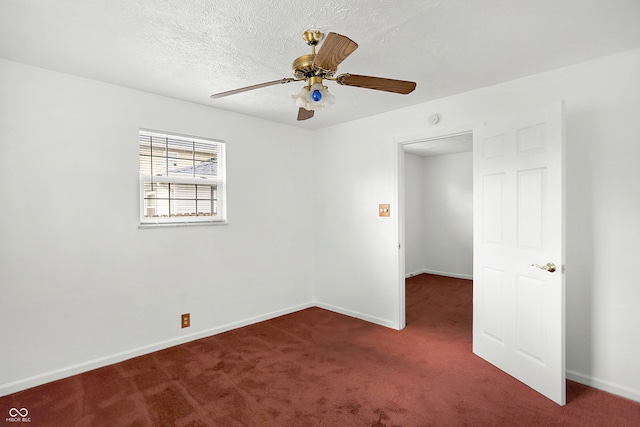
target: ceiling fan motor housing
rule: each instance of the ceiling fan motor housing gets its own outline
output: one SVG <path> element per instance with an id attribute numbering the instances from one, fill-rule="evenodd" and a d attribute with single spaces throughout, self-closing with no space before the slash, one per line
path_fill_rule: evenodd
<path id="1" fill-rule="evenodd" d="M 327 71 L 319 68 L 314 65 L 313 61 L 316 55 L 314 54 L 309 54 L 298 57 L 294 60 L 292 64 L 292 71 L 295 78 L 298 79 L 305 80 L 310 78 L 316 76 L 323 78 L 332 77 L 336 70 L 331 70 Z"/>
<path id="2" fill-rule="evenodd" d="M 309 54 L 298 57 L 294 60 L 292 64 L 292 70 L 293 74 L 296 79 L 306 79 L 313 75 L 315 68 L 313 65 L 313 59 L 315 58 L 315 54 Z"/>

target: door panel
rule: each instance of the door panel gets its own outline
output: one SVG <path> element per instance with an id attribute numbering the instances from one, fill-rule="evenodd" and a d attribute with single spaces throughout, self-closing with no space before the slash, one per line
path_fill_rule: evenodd
<path id="1" fill-rule="evenodd" d="M 474 309 L 473 352 L 561 405 L 565 404 L 564 323 L 563 230 L 563 152 L 562 103 L 538 111 L 489 123 L 474 133 Z M 547 263 L 553 263 L 557 269 L 547 267 Z"/>
<path id="2" fill-rule="evenodd" d="M 484 305 L 489 305 L 496 302 L 501 306 L 504 305 L 504 271 L 491 268 L 485 268 L 483 276 L 484 283 L 483 294 Z M 499 310 L 487 311 L 483 313 L 484 317 L 483 322 L 484 329 L 483 334 L 500 344 L 504 344 L 504 316 Z"/>
<path id="3" fill-rule="evenodd" d="M 546 185 L 546 169 L 532 169 L 534 170 L 518 171 L 517 182 L 518 201 L 517 212 L 517 239 L 519 247 L 523 248 L 538 249 L 542 249 L 543 245 L 543 238 L 544 194 Z"/>
<path id="4" fill-rule="evenodd" d="M 503 246 L 503 232 L 502 228 L 503 224 L 502 217 L 504 174 L 496 174 L 494 175 L 487 175 L 483 177 L 483 216 L 485 220 L 483 223 L 483 233 L 482 237 L 485 244 L 489 244 Z"/>
<path id="5" fill-rule="evenodd" d="M 517 276 L 517 305 L 518 351 L 524 355 L 544 364 L 544 331 L 542 327 L 543 323 L 543 307 L 544 299 L 543 290 L 544 282 L 530 277 Z"/>

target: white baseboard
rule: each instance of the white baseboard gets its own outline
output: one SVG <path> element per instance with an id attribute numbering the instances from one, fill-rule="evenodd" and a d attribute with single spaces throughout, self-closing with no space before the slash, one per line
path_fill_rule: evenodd
<path id="1" fill-rule="evenodd" d="M 313 303 L 306 303 L 254 317 L 212 328 L 133 349 L 85 362 L 4 384 L 0 384 L 0 397 L 4 396 L 54 381 L 93 370 L 157 351 L 203 338 L 271 319 L 315 306 Z"/>
<path id="2" fill-rule="evenodd" d="M 426 273 L 426 271 L 421 269 L 421 270 L 410 272 L 405 272 L 405 278 L 407 278 L 419 275 L 420 274 Z"/>
<path id="3" fill-rule="evenodd" d="M 474 280 L 472 275 L 461 274 L 457 273 L 447 272 L 438 271 L 434 270 L 423 269 L 418 271 L 409 273 L 405 273 L 405 278 L 407 278 L 424 273 L 455 278 L 470 280 Z"/>
<path id="4" fill-rule="evenodd" d="M 394 329 L 398 329 L 397 325 L 396 325 L 391 321 L 384 319 L 368 315 L 336 306 L 329 304 L 318 302 L 316 304 L 317 307 L 331 311 L 348 316 L 356 318 L 372 323 Z"/>
<path id="5" fill-rule="evenodd" d="M 572 381 L 598 389 L 603 391 L 635 401 L 640 402 L 640 390 L 637 390 L 599 378 L 577 372 L 570 370 L 566 370 L 566 378 Z"/>
<path id="6" fill-rule="evenodd" d="M 0 397 L 95 369 L 121 362 L 126 360 L 185 343 L 264 321 L 312 307 L 317 307 L 397 330 L 397 326 L 391 321 L 329 304 L 317 302 L 317 303 L 307 303 L 295 306 L 220 326 L 133 349 L 48 372 L 0 385 Z M 566 374 L 567 379 L 619 396 L 640 402 L 640 391 L 599 378 L 567 369 Z M 422 271 L 426 273 L 456 277 L 429 271 Z"/>

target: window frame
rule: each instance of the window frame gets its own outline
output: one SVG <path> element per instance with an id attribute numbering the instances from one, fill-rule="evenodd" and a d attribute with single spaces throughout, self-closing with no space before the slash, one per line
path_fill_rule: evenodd
<path id="1" fill-rule="evenodd" d="M 139 183 L 139 228 L 165 226 L 202 225 L 214 225 L 227 224 L 226 205 L 226 146 L 225 141 L 217 139 L 200 137 L 155 130 L 140 128 L 138 134 L 138 161 Z M 156 136 L 180 139 L 215 145 L 217 158 L 217 176 L 211 177 L 194 176 L 148 175 L 142 175 L 140 169 L 141 148 L 140 139 L 143 133 Z M 184 216 L 162 217 L 145 217 L 145 184 L 150 182 L 164 184 L 184 184 L 202 186 L 215 186 L 217 212 L 217 216 Z M 165 156 L 168 162 L 172 159 L 167 149 Z"/>

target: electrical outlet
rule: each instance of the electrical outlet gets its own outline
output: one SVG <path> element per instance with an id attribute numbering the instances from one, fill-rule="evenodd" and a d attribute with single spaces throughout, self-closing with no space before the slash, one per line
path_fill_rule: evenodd
<path id="1" fill-rule="evenodd" d="M 183 328 L 190 327 L 190 313 L 186 313 L 181 315 L 181 327 Z"/>

